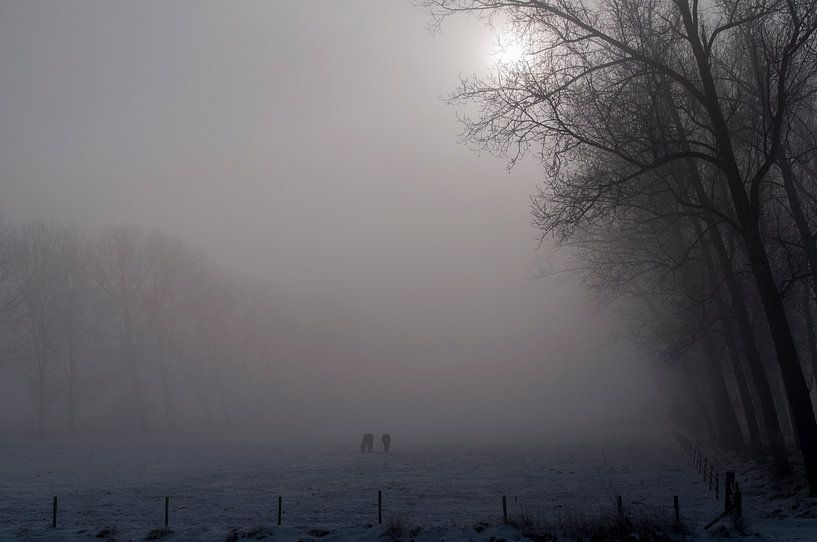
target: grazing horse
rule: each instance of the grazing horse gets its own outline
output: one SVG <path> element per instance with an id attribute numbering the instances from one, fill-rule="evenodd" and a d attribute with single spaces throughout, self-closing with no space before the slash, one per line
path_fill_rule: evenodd
<path id="1" fill-rule="evenodd" d="M 370 433 L 364 433 L 361 443 L 361 452 L 372 452 L 373 450 L 374 435 Z"/>
<path id="2" fill-rule="evenodd" d="M 383 434 L 381 438 L 383 445 L 385 454 L 389 452 L 391 438 L 389 434 Z"/>

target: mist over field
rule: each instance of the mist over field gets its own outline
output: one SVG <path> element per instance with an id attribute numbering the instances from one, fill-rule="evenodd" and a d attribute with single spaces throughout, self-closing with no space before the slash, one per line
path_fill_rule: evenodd
<path id="1" fill-rule="evenodd" d="M 422 438 L 466 437 L 473 439 L 549 437 L 568 426 L 586 430 L 612 423 L 637 424 L 639 413 L 659 405 L 647 368 L 627 342 L 619 341 L 609 320 L 568 277 L 539 278 L 541 261 L 558 270 L 561 257 L 539 251 L 528 211 L 530 193 L 540 177 L 533 163 L 506 173 L 504 160 L 476 155 L 458 142 L 456 112 L 439 99 L 456 84 L 458 72 L 486 71 L 494 60 L 495 36 L 479 22 L 466 20 L 431 38 L 425 11 L 399 2 L 190 4 L 81 2 L 76 5 L 3 3 L 0 62 L 5 82 L 0 104 L 2 188 L 0 210 L 7 223 L 53 222 L 96 235 L 118 226 L 166 233 L 203 252 L 236 281 L 261 281 L 269 286 L 271 347 L 254 361 L 248 381 L 240 381 L 230 360 L 223 360 L 231 423 L 308 437 L 358 438 L 358 433 L 375 429 Z M 116 395 L 127 386 L 120 379 L 85 398 L 80 393 L 76 429 L 131 430 L 135 425 L 125 412 L 98 411 L 106 394 Z M 20 368 L 14 394 L 4 394 L 3 427 L 18 434 L 36 424 L 26 371 Z M 181 368 L 172 367 L 183 418 L 201 426 L 202 420 Z M 158 385 L 146 389 L 148 429 L 166 429 Z M 48 432 L 64 433 L 65 400 L 55 398 L 45 413 Z M 152 381 L 156 368 L 146 361 L 139 377 Z M 98 362 L 117 364 L 117 352 L 107 351 Z M 619 384 L 609 385 L 613 374 L 627 375 Z"/>
<path id="2" fill-rule="evenodd" d="M 175 540 L 313 539 L 342 540 L 687 540 L 751 535 L 759 540 L 810 540 L 817 525 L 817 30 L 816 0 L 692 2 L 685 0 L 352 0 L 319 2 L 182 0 L 0 2 L 0 540 L 164 539 Z"/>

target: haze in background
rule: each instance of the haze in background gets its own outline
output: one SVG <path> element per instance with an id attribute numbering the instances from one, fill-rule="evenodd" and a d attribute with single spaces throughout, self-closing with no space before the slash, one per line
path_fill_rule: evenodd
<path id="1" fill-rule="evenodd" d="M 537 236 L 529 222 L 529 196 L 542 178 L 536 164 L 525 161 L 508 175 L 505 162 L 458 145 L 456 110 L 440 101 L 464 74 L 489 70 L 496 38 L 479 20 L 462 18 L 446 22 L 440 35 L 428 35 L 428 14 L 406 2 L 373 0 L 334 2 L 1 2 L 0 18 L 0 214 L 10 221 L 51 220 L 96 230 L 114 223 L 161 229 L 188 239 L 237 274 L 269 279 L 281 299 L 282 313 L 308 327 L 322 345 L 320 361 L 298 369 L 299 352 L 286 352 L 287 364 L 271 360 L 265 392 L 287 396 L 285 410 L 261 413 L 253 422 L 302 434 L 355 435 L 368 431 L 433 438 L 449 435 L 470 439 L 483 432 L 522 438 L 637 424 L 645 410 L 654 416 L 661 410 L 644 362 L 626 342 L 612 342 L 612 323 L 566 278 L 532 279 L 538 272 Z M 559 267 L 559 257 L 541 249 L 551 266 Z"/>

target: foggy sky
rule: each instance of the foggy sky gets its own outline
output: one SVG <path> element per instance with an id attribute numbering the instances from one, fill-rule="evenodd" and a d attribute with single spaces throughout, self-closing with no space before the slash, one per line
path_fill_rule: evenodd
<path id="1" fill-rule="evenodd" d="M 545 247 L 537 254 L 537 235 L 530 225 L 529 198 L 543 174 L 530 160 L 507 173 L 504 161 L 459 145 L 456 110 L 441 101 L 463 75 L 490 69 L 495 36 L 474 18 L 451 19 L 435 37 L 427 33 L 428 14 L 406 1 L 350 1 L 338 2 L 116 2 L 0 2 L 0 214 L 12 221 L 46 219 L 93 229 L 116 223 L 163 229 L 186 238 L 235 272 L 269 279 L 291 308 L 302 304 L 320 334 L 322 317 L 333 321 L 358 343 L 359 359 L 326 359 L 321 371 L 299 381 L 305 401 L 296 408 L 307 424 L 344 431 L 392 429 L 428 435 L 495 427 L 518 432 L 619 420 L 656 401 L 644 364 L 625 341 L 611 344 L 609 317 L 598 311 L 568 279 L 534 279 L 539 259 L 560 260 Z"/>

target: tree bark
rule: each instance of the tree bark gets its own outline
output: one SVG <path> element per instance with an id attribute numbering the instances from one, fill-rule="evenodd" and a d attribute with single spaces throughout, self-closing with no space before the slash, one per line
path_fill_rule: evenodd
<path id="1" fill-rule="evenodd" d="M 759 214 L 745 191 L 744 182 L 732 145 L 730 133 L 718 99 L 718 93 L 707 55 L 701 42 L 697 22 L 693 18 L 687 0 L 679 0 L 678 4 L 698 69 L 705 98 L 705 107 L 709 116 L 719 159 L 727 180 L 729 191 L 752 272 L 766 315 L 784 382 L 791 414 L 793 418 L 804 463 L 809 488 L 812 494 L 817 494 L 817 424 L 789 322 L 783 304 L 782 297 L 774 279 L 765 244 L 760 233 Z M 783 109 L 785 96 L 778 96 L 778 107 Z M 750 183 L 759 183 L 760 179 L 752 178 Z"/>
<path id="2" fill-rule="evenodd" d="M 715 418 L 719 434 L 719 439 L 723 445 L 739 452 L 744 450 L 745 444 L 724 377 L 721 363 L 712 339 L 710 335 L 705 335 L 704 340 L 705 361 L 715 409 Z"/>
<path id="3" fill-rule="evenodd" d="M 689 389 L 691 390 L 694 401 L 701 413 L 710 441 L 715 442 L 717 441 L 718 434 L 710 413 L 702 396 L 697 383 L 691 370 L 688 364 L 683 364 L 683 372 L 689 384 Z"/>
<path id="4" fill-rule="evenodd" d="M 709 235 L 705 236 L 699 220 L 693 219 L 692 224 L 699 238 L 709 240 L 708 245 L 713 251 L 727 288 L 734 316 L 752 379 L 756 389 L 771 453 L 776 456 L 782 456 L 782 438 L 779 420 L 767 374 L 759 351 L 749 313 L 745 302 L 743 289 L 735 276 L 733 267 L 717 222 L 712 211 L 712 201 L 703 183 L 697 165 L 689 158 L 686 163 L 690 183 L 701 207 L 700 217 L 705 224 Z M 665 93 L 664 97 L 674 124 L 680 135 L 684 133 L 682 124 L 677 107 L 671 95 Z M 711 257 L 705 247 L 704 260 L 713 284 L 720 282 Z M 687 152 L 691 151 L 689 143 L 685 139 L 680 142 Z"/>
<path id="5" fill-rule="evenodd" d="M 735 376 L 735 379 L 740 396 L 743 409 L 751 446 L 755 450 L 762 450 L 762 445 L 756 412 L 754 406 L 751 393 L 742 367 L 741 358 L 734 336 L 734 331 L 730 323 L 724 319 L 721 324 L 727 348 Z"/>
<path id="6" fill-rule="evenodd" d="M 817 388 L 817 337 L 815 337 L 814 322 L 812 307 L 812 297 L 806 287 L 806 293 L 802 298 L 803 310 L 808 344 L 810 354 L 813 383 Z"/>

